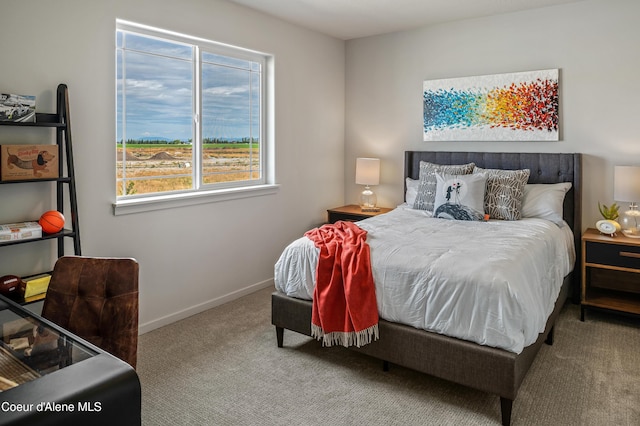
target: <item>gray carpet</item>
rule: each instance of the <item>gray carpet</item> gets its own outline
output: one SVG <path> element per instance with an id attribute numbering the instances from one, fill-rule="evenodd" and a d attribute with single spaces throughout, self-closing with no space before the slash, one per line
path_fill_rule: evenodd
<path id="1" fill-rule="evenodd" d="M 277 348 L 274 328 L 270 323 L 270 294 L 272 289 L 268 288 L 200 314 L 140 336 L 138 360 L 138 371 L 142 386 L 142 425 L 360 425 L 500 425 L 499 398 L 393 365 L 388 373 L 383 372 L 380 361 L 343 348 L 322 348 L 318 342 L 293 332 L 285 331 L 284 348 Z M 544 345 L 523 383 L 513 407 L 512 425 L 640 425 L 640 320 L 589 311 L 585 322 L 579 321 L 579 306 L 566 305 L 558 320 L 553 347 Z"/>

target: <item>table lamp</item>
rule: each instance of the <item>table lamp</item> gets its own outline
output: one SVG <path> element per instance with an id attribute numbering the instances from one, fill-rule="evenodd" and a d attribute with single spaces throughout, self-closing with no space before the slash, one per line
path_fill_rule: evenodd
<path id="1" fill-rule="evenodd" d="M 365 185 L 365 188 L 361 194 L 360 201 L 361 210 L 364 212 L 376 212 L 381 210 L 377 206 L 377 198 L 375 193 L 370 189 L 370 185 L 379 185 L 380 169 L 380 160 L 377 158 L 357 158 L 356 165 L 356 184 Z"/>
<path id="2" fill-rule="evenodd" d="M 640 238 L 640 211 L 636 202 L 640 199 L 640 167 L 628 166 L 615 166 L 614 171 L 614 199 L 617 201 L 625 201 L 630 203 L 629 209 L 620 215 L 619 221 L 624 235 L 634 238 Z"/>

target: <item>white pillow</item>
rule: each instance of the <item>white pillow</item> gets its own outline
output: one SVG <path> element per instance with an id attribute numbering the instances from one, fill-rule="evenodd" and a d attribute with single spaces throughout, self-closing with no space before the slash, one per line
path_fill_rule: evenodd
<path id="1" fill-rule="evenodd" d="M 480 173 L 464 175 L 455 175 L 443 174 L 436 172 L 435 175 L 437 183 L 436 188 L 434 206 L 434 217 L 459 220 L 483 220 L 484 216 L 484 201 L 487 178 L 487 173 Z"/>
<path id="2" fill-rule="evenodd" d="M 413 208 L 414 203 L 417 196 L 419 184 L 421 182 L 417 179 L 413 179 L 406 177 L 406 187 L 405 200 L 408 205 Z"/>
<path id="3" fill-rule="evenodd" d="M 522 218 L 539 218 L 548 220 L 554 222 L 559 226 L 563 226 L 563 203 L 566 194 L 572 185 L 570 182 L 550 184 L 525 184 L 522 211 Z"/>

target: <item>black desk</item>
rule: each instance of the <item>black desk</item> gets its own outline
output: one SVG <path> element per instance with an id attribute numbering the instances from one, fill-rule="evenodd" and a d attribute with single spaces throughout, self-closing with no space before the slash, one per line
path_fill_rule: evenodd
<path id="1" fill-rule="evenodd" d="M 124 426 L 141 424 L 141 392 L 139 379 L 134 369 L 126 363 L 50 322 L 32 313 L 0 295 L 0 425 L 25 425 L 36 426 L 86 424 L 91 426 L 110 425 Z"/>

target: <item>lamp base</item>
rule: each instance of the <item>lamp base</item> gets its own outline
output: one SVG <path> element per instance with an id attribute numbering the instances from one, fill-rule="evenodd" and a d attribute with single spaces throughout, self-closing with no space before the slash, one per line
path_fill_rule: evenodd
<path id="1" fill-rule="evenodd" d="M 380 210 L 380 208 L 378 207 L 369 207 L 361 206 L 361 211 L 364 212 L 379 212 Z"/>
<path id="2" fill-rule="evenodd" d="M 634 230 L 623 230 L 622 232 L 626 237 L 633 238 L 640 238 L 640 230 L 636 229 Z"/>
<path id="3" fill-rule="evenodd" d="M 361 212 L 377 212 L 381 210 L 377 205 L 377 197 L 375 193 L 371 190 L 369 186 L 366 186 L 363 192 L 361 193 L 360 202 Z"/>
<path id="4" fill-rule="evenodd" d="M 632 202 L 629 207 L 629 210 L 625 211 L 621 216 L 619 220 L 620 224 L 622 228 L 622 233 L 626 236 L 632 238 L 640 238 L 640 212 L 636 203 Z"/>

